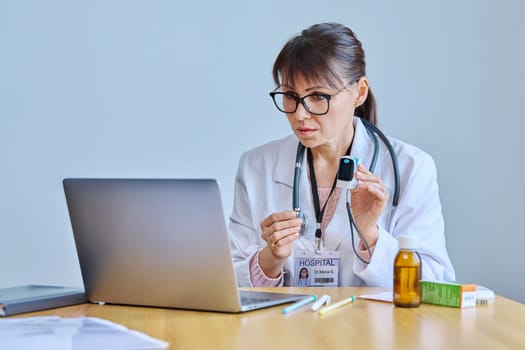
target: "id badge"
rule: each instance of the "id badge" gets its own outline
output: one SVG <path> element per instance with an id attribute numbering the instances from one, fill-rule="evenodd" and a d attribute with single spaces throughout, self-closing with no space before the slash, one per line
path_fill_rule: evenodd
<path id="1" fill-rule="evenodd" d="M 338 286 L 338 274 L 340 259 L 340 252 L 336 251 L 324 251 L 317 253 L 305 250 L 299 250 L 295 252 L 294 258 L 295 286 L 321 287 Z"/>

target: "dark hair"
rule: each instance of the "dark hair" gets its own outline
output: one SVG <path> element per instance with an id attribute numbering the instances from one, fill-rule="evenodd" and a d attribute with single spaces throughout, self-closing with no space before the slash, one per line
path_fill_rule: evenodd
<path id="1" fill-rule="evenodd" d="M 314 25 L 302 31 L 300 35 L 295 36 L 286 43 L 275 60 L 273 68 L 273 78 L 277 86 L 281 84 L 282 73 L 285 73 L 289 83 L 293 85 L 295 80 L 299 75 L 310 81 L 325 82 L 335 89 L 342 83 L 347 84 L 357 80 L 366 75 L 365 54 L 360 41 L 356 37 L 351 29 L 338 23 L 323 23 Z M 356 109 L 355 114 L 376 124 L 377 122 L 375 98 L 369 88 L 367 99 Z"/>
<path id="2" fill-rule="evenodd" d="M 306 274 L 308 278 L 309 273 L 308 269 L 306 267 L 302 267 L 299 272 L 299 278 L 301 274 L 303 271 L 306 271 Z"/>

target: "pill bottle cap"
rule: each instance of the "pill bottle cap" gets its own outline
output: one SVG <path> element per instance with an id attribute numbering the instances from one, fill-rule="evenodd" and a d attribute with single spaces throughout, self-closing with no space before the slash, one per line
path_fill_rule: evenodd
<path id="1" fill-rule="evenodd" d="M 418 241 L 417 237 L 405 236 L 400 236 L 398 240 L 398 243 L 399 249 L 406 249 L 413 250 L 417 249 L 418 245 Z"/>

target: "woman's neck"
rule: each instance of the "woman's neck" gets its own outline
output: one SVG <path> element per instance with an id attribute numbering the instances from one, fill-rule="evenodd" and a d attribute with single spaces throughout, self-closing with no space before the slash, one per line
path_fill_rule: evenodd
<path id="1" fill-rule="evenodd" d="M 338 171 L 340 158 L 345 155 L 351 142 L 353 137 L 353 132 L 347 137 L 341 137 L 336 140 L 332 140 L 326 143 L 311 149 L 317 184 L 319 188 L 327 188 L 331 187 Z"/>

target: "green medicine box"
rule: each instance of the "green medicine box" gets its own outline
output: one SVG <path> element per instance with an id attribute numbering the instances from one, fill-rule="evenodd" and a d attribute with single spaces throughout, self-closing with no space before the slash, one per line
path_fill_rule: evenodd
<path id="1" fill-rule="evenodd" d="M 459 308 L 472 307 L 476 306 L 476 284 L 461 284 L 444 282 L 428 281 L 420 281 L 421 289 L 421 295 L 423 303 L 433 304 Z"/>

